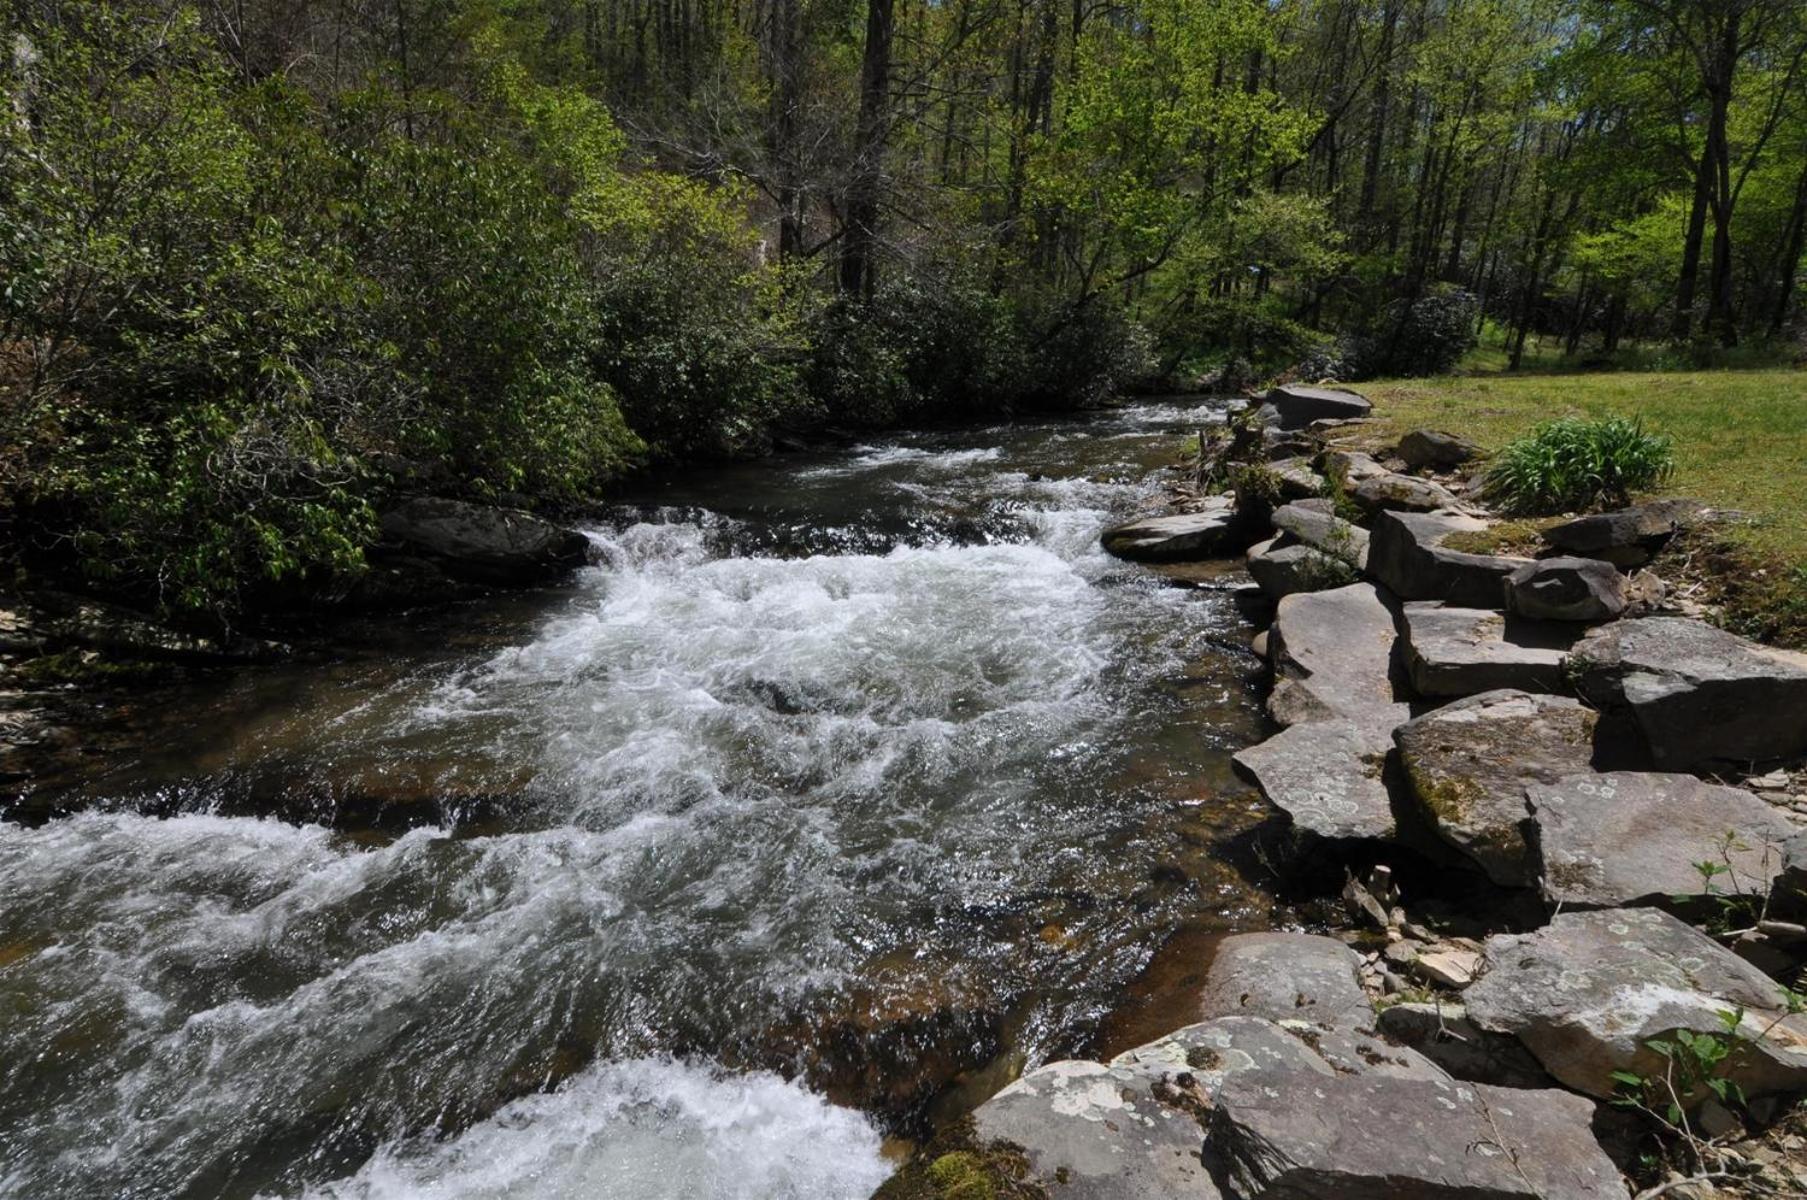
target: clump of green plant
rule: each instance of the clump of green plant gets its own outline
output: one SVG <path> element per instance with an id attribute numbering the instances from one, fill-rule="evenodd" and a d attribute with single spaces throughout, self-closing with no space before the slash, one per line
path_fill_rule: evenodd
<path id="1" fill-rule="evenodd" d="M 1650 488 L 1666 480 L 1673 470 L 1673 448 L 1670 438 L 1645 431 L 1641 421 L 1616 417 L 1595 421 L 1570 418 L 1539 424 L 1530 434 L 1507 445 L 1496 456 L 1485 477 L 1487 497 L 1511 513 L 1526 515 L 1548 514 L 1627 502 L 1634 491 Z"/>

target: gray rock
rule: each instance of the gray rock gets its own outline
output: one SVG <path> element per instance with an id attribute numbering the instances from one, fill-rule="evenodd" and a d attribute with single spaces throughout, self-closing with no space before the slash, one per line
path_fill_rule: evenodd
<path id="1" fill-rule="evenodd" d="M 1350 499 L 1365 512 L 1371 515 L 1383 511 L 1428 512 L 1459 507 L 1459 501 L 1453 493 L 1433 481 L 1408 475 L 1387 473 L 1364 479 L 1349 490 Z"/>
<path id="2" fill-rule="evenodd" d="M 1309 546 L 1296 543 L 1276 546 L 1274 539 L 1250 549 L 1247 559 L 1247 570 L 1264 594 L 1276 600 L 1298 592 L 1319 591 L 1348 585 L 1356 581 L 1356 569 L 1344 560 L 1327 555 Z"/>
<path id="3" fill-rule="evenodd" d="M 1469 697 L 1419 717 L 1400 727 L 1395 735 L 1412 798 L 1440 838 L 1478 864 L 1493 881 L 1505 886 L 1533 886 L 1541 873 L 1530 834 L 1524 789 L 1530 782 L 1551 782 L 1590 770 L 1595 714 L 1572 699 L 1504 690 Z"/>
<path id="4" fill-rule="evenodd" d="M 1270 462 L 1267 468 L 1279 479 L 1281 498 L 1288 500 L 1308 499 L 1321 496 L 1327 488 L 1326 480 L 1311 468 L 1309 461 L 1304 457 L 1293 457 Z"/>
<path id="5" fill-rule="evenodd" d="M 1602 559 L 1624 568 L 1643 566 L 1679 531 L 1699 523 L 1704 519 L 1707 510 L 1699 502 L 1686 499 L 1672 499 L 1646 503 L 1608 513 L 1588 515 L 1544 530 L 1542 537 L 1552 548 L 1571 554 Z"/>
<path id="6" fill-rule="evenodd" d="M 1653 765 L 1666 770 L 1698 770 L 1725 763 L 1745 768 L 1755 763 L 1785 759 L 1807 752 L 1807 656 L 1766 647 L 1701 622 L 1681 617 L 1649 617 L 1615 622 L 1593 630 L 1572 650 L 1569 668 L 1581 695 L 1633 732 L 1639 749 Z"/>
<path id="7" fill-rule="evenodd" d="M 1666 1061 L 1646 1044 L 1684 1030 L 1717 1035 L 1727 1031 L 1721 1013 L 1742 1012 L 1736 1031 L 1743 1048 L 1726 1059 L 1720 1069 L 1750 1097 L 1807 1089 L 1807 1016 L 1787 1016 L 1783 987 L 1685 923 L 1657 909 L 1615 909 L 1561 914 L 1542 930 L 1522 935 L 1495 935 L 1486 941 L 1487 971 L 1464 995 L 1470 1017 L 1482 1028 L 1517 1036 L 1559 1082 L 1587 1094 L 1604 1098 L 1616 1092 L 1615 1070 L 1655 1078 L 1663 1076 Z"/>
<path id="8" fill-rule="evenodd" d="M 1557 557 L 1530 562 L 1507 577 L 1505 598 L 1507 610 L 1534 620 L 1597 622 L 1617 619 L 1628 607 L 1629 595 L 1627 581 L 1612 564 L 1599 559 Z"/>
<path id="9" fill-rule="evenodd" d="M 1198 512 L 1145 517 L 1107 529 L 1102 536 L 1103 549 L 1117 557 L 1135 561 L 1178 561 L 1211 557 L 1241 550 L 1242 523 L 1238 521 L 1234 503 L 1229 497 L 1208 497 Z"/>
<path id="10" fill-rule="evenodd" d="M 1274 527 L 1301 543 L 1347 562 L 1358 569 L 1365 569 L 1370 536 L 1368 531 L 1336 516 L 1325 508 L 1313 507 L 1315 501 L 1289 503 L 1275 510 L 1271 518 Z"/>
<path id="11" fill-rule="evenodd" d="M 1367 572 L 1404 600 L 1441 600 L 1458 606 L 1499 609 L 1504 603 L 1503 581 L 1514 571 L 1531 561 L 1521 558 L 1475 554 L 1446 548 L 1443 543 L 1454 534 L 1484 531 L 1489 525 L 1480 519 L 1456 513 L 1418 513 L 1390 511 L 1380 513 L 1374 521 Z"/>
<path id="12" fill-rule="evenodd" d="M 489 507 L 450 499 L 418 497 L 404 500 L 380 513 L 379 526 L 384 540 L 436 561 L 449 576 L 483 583 L 522 584 L 546 581 L 587 561 L 589 542 L 583 535 L 521 510 Z"/>
<path id="13" fill-rule="evenodd" d="M 1382 779 L 1385 760 L 1392 748 L 1391 737 L 1347 720 L 1335 719 L 1295 725 L 1257 745 L 1236 752 L 1233 765 L 1257 785 L 1266 799 L 1289 817 L 1294 828 L 1305 835 L 1332 840 L 1385 840 L 1394 836 L 1395 823 L 1388 791 Z"/>
<path id="14" fill-rule="evenodd" d="M 1374 1014 L 1359 981 L 1360 957 L 1344 943 L 1325 936 L 1278 932 L 1236 934 L 1223 938 L 1211 963 L 1199 1000 L 1201 1017 L 1256 1016 L 1274 1020 L 1301 1020 L 1328 1027 L 1356 1030 L 1372 1028 Z"/>
<path id="15" fill-rule="evenodd" d="M 1380 591 L 1371 584 L 1359 583 L 1327 591 L 1289 595 L 1280 601 L 1270 633 L 1270 649 L 1276 680 L 1268 705 L 1270 714 L 1283 725 L 1340 718 L 1387 734 L 1410 714 L 1406 706 L 1396 700 L 1390 676 L 1395 634 L 1394 617 Z"/>
<path id="16" fill-rule="evenodd" d="M 1320 471 L 1328 477 L 1337 479 L 1345 489 L 1352 488 L 1365 480 L 1394 473 L 1364 452 L 1332 448 L 1319 455 L 1318 466 Z"/>
<path id="17" fill-rule="evenodd" d="M 1517 1038 L 1484 1030 L 1470 1021 L 1461 1003 L 1403 1003 L 1388 1006 L 1378 1013 L 1378 1030 L 1389 1039 L 1419 1052 L 1457 1079 L 1516 1088 L 1549 1088 L 1554 1081 Z"/>
<path id="18" fill-rule="evenodd" d="M 1397 449 L 1398 456 L 1412 470 L 1431 469 L 1441 471 L 1449 471 L 1482 456 L 1481 448 L 1469 440 L 1447 432 L 1428 430 L 1415 430 L 1403 435 Z"/>
<path id="19" fill-rule="evenodd" d="M 1723 894 L 1760 894 L 1768 889 L 1782 862 L 1782 846 L 1795 826 L 1767 803 L 1743 789 L 1704 783 L 1690 775 L 1615 772 L 1579 775 L 1526 787 L 1526 798 L 1537 827 L 1543 865 L 1542 889 L 1547 902 L 1567 908 L 1624 906 L 1708 893 L 1708 882 L 1694 864 L 1708 861 L 1728 869 L 1712 881 L 1713 890 Z"/>
<path id="20" fill-rule="evenodd" d="M 1305 428 L 1315 421 L 1327 418 L 1356 418 L 1369 416 L 1372 406 L 1366 399 L 1352 391 L 1296 385 L 1282 385 L 1270 389 L 1260 410 L 1267 422 L 1286 430 Z"/>
<path id="21" fill-rule="evenodd" d="M 1532 692 L 1562 691 L 1565 654 L 1581 633 L 1575 626 L 1524 621 L 1487 610 L 1449 607 L 1432 601 L 1413 601 L 1402 606 L 1402 646 L 1409 680 L 1415 692 L 1424 697 L 1460 697 L 1503 688 Z"/>
<path id="22" fill-rule="evenodd" d="M 1619 1172 L 1592 1136 L 1593 1103 L 1560 1090 L 1519 1090 L 1448 1080 L 1403 1079 L 1376 1073 L 1342 1074 L 1286 1063 L 1228 1076 L 1218 1091 L 1204 1148 L 1205 1162 L 1223 1195 L 1238 1200 L 1622 1200 L 1628 1194 Z"/>
<path id="23" fill-rule="evenodd" d="M 1799 829 L 1782 846 L 1780 869 L 1772 888 L 1772 906 L 1777 914 L 1783 916 L 1796 916 L 1807 915 L 1807 829 Z"/>

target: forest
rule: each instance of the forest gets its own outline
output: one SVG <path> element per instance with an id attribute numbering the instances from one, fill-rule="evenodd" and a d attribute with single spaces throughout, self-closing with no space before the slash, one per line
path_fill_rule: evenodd
<path id="1" fill-rule="evenodd" d="M 1485 334 L 1517 368 L 1534 338 L 1579 363 L 1722 364 L 1799 352 L 1807 190 L 1807 9 L 1794 0 L 258 0 L 8 0 L 0 80 L 0 517 L 10 570 L 61 568 L 166 612 L 231 617 L 283 588 L 328 592 L 361 569 L 384 497 L 423 491 L 543 509 L 581 504 L 635 468 L 755 454 L 798 432 L 921 424 L 1096 404 L 1127 389 L 1232 390 L 1273 378 L 1356 380 L 1447 372 Z"/>

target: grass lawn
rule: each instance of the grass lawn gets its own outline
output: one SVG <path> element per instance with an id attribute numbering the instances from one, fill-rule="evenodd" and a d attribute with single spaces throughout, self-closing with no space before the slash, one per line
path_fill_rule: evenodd
<path id="1" fill-rule="evenodd" d="M 1807 563 L 1807 370 L 1772 370 L 1574 374 L 1479 374 L 1428 379 L 1381 381 L 1356 386 L 1375 403 L 1375 414 L 1392 437 L 1413 428 L 1434 428 L 1462 434 L 1491 450 L 1501 446 L 1540 421 L 1571 415 L 1596 418 L 1617 414 L 1641 418 L 1646 428 L 1675 439 L 1675 473 L 1662 493 L 1693 496 L 1715 507 L 1741 510 L 1753 520 L 1740 534 L 1753 548 L 1795 563 Z"/>

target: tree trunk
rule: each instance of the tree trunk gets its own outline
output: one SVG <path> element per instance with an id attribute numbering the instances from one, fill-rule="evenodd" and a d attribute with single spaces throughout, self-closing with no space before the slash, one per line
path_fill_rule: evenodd
<path id="1" fill-rule="evenodd" d="M 887 133 L 894 0 L 869 0 L 860 83 L 860 100 L 853 171 L 847 197 L 839 276 L 840 291 L 846 295 L 869 299 L 876 282 L 874 256 Z"/>
<path id="2" fill-rule="evenodd" d="M 1807 250 L 1807 165 L 1804 165 L 1798 181 L 1785 237 L 1780 266 L 1779 286 L 1769 328 L 1771 338 L 1780 337 L 1784 328 L 1802 254 Z"/>
<path id="3" fill-rule="evenodd" d="M 1684 239 L 1683 258 L 1676 289 L 1675 307 L 1671 327 L 1671 337 L 1678 341 L 1686 341 L 1692 333 L 1692 319 L 1708 203 L 1711 168 L 1708 155 L 1703 151 L 1697 166 L 1695 188 Z"/>

